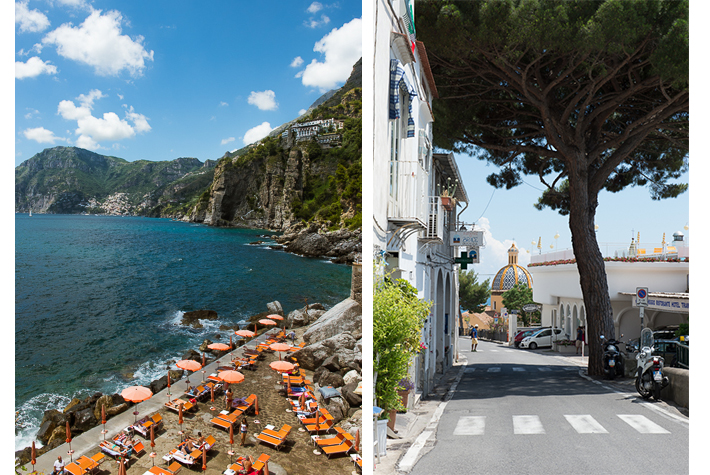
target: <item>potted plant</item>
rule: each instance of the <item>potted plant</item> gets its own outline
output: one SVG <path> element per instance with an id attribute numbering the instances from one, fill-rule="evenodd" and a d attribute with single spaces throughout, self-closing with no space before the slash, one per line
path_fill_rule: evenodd
<path id="1" fill-rule="evenodd" d="M 452 186 L 450 178 L 448 178 L 446 187 L 439 193 L 439 197 L 442 205 L 448 212 L 454 209 L 456 205 L 456 200 L 454 197 L 458 183 L 457 179 Z"/>
<path id="2" fill-rule="evenodd" d="M 398 386 L 398 394 L 401 399 L 403 407 L 408 408 L 408 399 L 410 391 L 414 388 L 414 384 L 409 378 L 404 378 L 399 381 Z"/>

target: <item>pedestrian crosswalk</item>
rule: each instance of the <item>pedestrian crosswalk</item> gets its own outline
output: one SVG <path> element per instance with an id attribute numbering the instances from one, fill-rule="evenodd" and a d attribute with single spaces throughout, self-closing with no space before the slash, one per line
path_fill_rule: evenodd
<path id="1" fill-rule="evenodd" d="M 469 366 L 464 369 L 464 372 L 468 374 L 476 372 L 478 370 L 479 372 L 498 373 L 503 371 L 522 372 L 549 372 L 553 371 L 553 367 L 545 366 L 515 366 L 503 368 L 499 366 L 481 367 Z M 558 366 L 554 366 L 554 369 L 566 371 L 578 371 L 579 367 Z"/>
<path id="2" fill-rule="evenodd" d="M 499 425 L 508 425 L 512 430 L 514 435 L 542 435 L 547 433 L 543 419 L 537 415 L 512 415 L 510 423 L 496 418 Z M 591 415 L 587 414 L 564 414 L 564 420 L 579 434 L 609 434 L 608 430 Z M 487 422 L 490 418 L 486 416 L 460 416 L 453 432 L 453 436 L 483 436 L 486 432 Z M 640 434 L 671 434 L 669 431 L 642 415 L 638 414 L 616 414 L 617 418 Z M 608 419 L 606 423 L 618 431 L 625 424 L 618 425 Z M 560 421 L 558 417 L 545 423 L 556 428 Z M 496 432 L 500 432 L 498 426 Z"/>

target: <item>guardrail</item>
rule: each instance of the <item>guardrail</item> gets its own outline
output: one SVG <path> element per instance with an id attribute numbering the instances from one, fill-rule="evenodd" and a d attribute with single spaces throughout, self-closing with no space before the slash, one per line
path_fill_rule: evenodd
<path id="1" fill-rule="evenodd" d="M 689 346 L 677 342 L 676 347 L 676 354 L 677 364 L 679 368 L 689 369 Z"/>

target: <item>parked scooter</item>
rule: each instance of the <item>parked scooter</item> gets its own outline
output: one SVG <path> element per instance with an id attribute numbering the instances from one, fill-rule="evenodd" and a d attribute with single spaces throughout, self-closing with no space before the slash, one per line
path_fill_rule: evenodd
<path id="1" fill-rule="evenodd" d="M 609 340 L 605 339 L 604 335 L 601 336 L 603 351 L 603 363 L 605 374 L 608 379 L 613 379 L 617 376 L 623 376 L 624 372 L 624 366 L 620 349 L 621 341 L 611 339 Z"/>
<path id="2" fill-rule="evenodd" d="M 652 355 L 654 342 L 653 333 L 648 327 L 642 330 L 640 341 L 640 350 L 636 357 L 637 361 L 637 372 L 635 384 L 637 390 L 644 399 L 649 399 L 652 395 L 655 400 L 660 400 L 661 389 L 667 386 L 669 382 L 667 377 L 663 375 L 664 358 Z"/>

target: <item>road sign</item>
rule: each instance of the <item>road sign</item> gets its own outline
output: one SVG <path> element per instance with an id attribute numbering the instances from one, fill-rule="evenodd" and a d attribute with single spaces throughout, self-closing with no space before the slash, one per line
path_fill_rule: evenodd
<path id="1" fill-rule="evenodd" d="M 644 287 L 637 287 L 636 290 L 636 306 L 639 307 L 644 307 L 648 306 L 648 288 Z"/>
<path id="2" fill-rule="evenodd" d="M 467 252 L 463 251 L 461 253 L 461 257 L 457 258 L 454 259 L 455 263 L 461 264 L 461 269 L 466 270 L 468 264 L 472 264 L 474 261 L 472 258 L 468 257 Z"/>
<path id="3" fill-rule="evenodd" d="M 523 311 L 528 312 L 534 312 L 539 310 L 540 308 L 540 306 L 536 304 L 527 304 L 522 307 L 522 308 Z"/>

